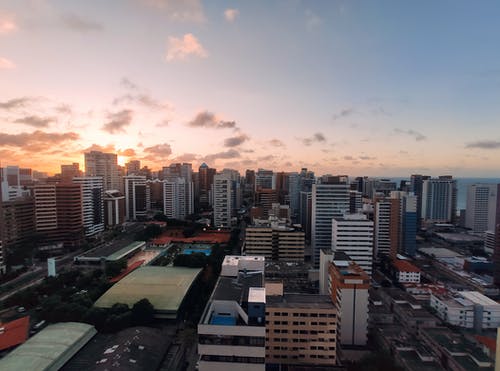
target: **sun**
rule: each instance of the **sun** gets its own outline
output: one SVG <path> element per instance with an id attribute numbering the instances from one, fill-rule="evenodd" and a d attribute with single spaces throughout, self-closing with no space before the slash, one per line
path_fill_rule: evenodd
<path id="1" fill-rule="evenodd" d="M 117 156 L 117 159 L 118 165 L 122 166 L 126 166 L 125 165 L 127 161 L 125 156 L 119 156 L 121 155 Z"/>

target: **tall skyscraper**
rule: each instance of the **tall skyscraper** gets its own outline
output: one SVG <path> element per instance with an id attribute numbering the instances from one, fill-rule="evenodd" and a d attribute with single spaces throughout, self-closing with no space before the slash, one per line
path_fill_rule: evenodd
<path id="1" fill-rule="evenodd" d="M 258 170 L 255 177 L 255 184 L 256 190 L 263 189 L 276 189 L 276 177 L 272 170 L 258 169 Z"/>
<path id="2" fill-rule="evenodd" d="M 216 169 L 210 168 L 208 166 L 205 162 L 199 168 L 198 176 L 199 184 L 199 209 L 208 210 L 212 204 L 211 199 L 212 185 L 214 180 L 214 176 L 216 173 Z"/>
<path id="3" fill-rule="evenodd" d="M 391 199 L 397 199 L 399 202 L 399 231 L 397 252 L 412 256 L 416 255 L 416 245 L 417 215 L 417 198 L 411 191 L 410 193 L 401 191 L 393 191 L 391 194 Z"/>
<path id="4" fill-rule="evenodd" d="M 82 188 L 83 216 L 84 232 L 86 237 L 93 236 L 104 231 L 104 198 L 103 179 L 100 177 L 77 177 L 72 180 L 76 184 L 80 184 Z"/>
<path id="5" fill-rule="evenodd" d="M 423 181 L 430 179 L 430 176 L 423 175 L 417 174 L 412 174 L 410 181 L 410 189 L 414 194 L 417 198 L 417 212 L 416 210 L 417 216 L 417 228 L 420 228 L 422 217 L 422 207 L 423 185 Z"/>
<path id="6" fill-rule="evenodd" d="M 344 252 L 370 276 L 372 272 L 373 252 L 373 221 L 368 220 L 365 214 L 346 214 L 342 217 L 334 217 L 332 223 L 332 248 L 333 252 Z"/>
<path id="7" fill-rule="evenodd" d="M 315 267 L 319 267 L 319 257 L 321 248 L 331 250 L 332 246 L 332 220 L 336 217 L 342 217 L 345 213 L 349 211 L 349 189 L 347 176 L 338 176 L 336 177 L 326 177 L 319 183 L 312 185 L 312 207 L 311 234 L 313 253 L 313 260 Z"/>
<path id="8" fill-rule="evenodd" d="M 84 154 L 85 162 L 85 176 L 98 176 L 103 178 L 103 182 L 104 190 L 116 190 L 123 191 L 123 185 L 121 184 L 120 173 L 117 160 L 117 155 L 113 153 L 105 153 L 98 151 L 92 151 Z"/>
<path id="9" fill-rule="evenodd" d="M 132 175 L 124 177 L 125 212 L 125 218 L 129 221 L 137 220 L 145 218 L 150 208 L 150 197 L 149 186 L 145 176 L 137 176 Z"/>
<path id="10" fill-rule="evenodd" d="M 141 168 L 141 164 L 140 160 L 131 160 L 125 164 L 125 174 L 128 175 L 143 175 L 141 174 L 140 174 Z"/>
<path id="11" fill-rule="evenodd" d="M 476 232 L 495 231 L 496 207 L 498 195 L 497 192 L 498 184 L 480 184 L 473 184 L 468 186 L 467 195 L 467 200 L 465 226 Z"/>
<path id="12" fill-rule="evenodd" d="M 163 213 L 169 218 L 184 220 L 189 214 L 189 204 L 187 198 L 188 191 L 185 189 L 190 187 L 184 178 L 178 177 L 163 181 Z"/>
<path id="13" fill-rule="evenodd" d="M 457 198 L 456 180 L 454 180 L 449 176 L 440 176 L 438 179 L 434 178 L 428 179 L 423 181 L 422 202 L 422 219 L 427 223 L 451 223 L 455 221 L 456 217 L 456 196 Z"/>
<path id="14" fill-rule="evenodd" d="M 71 163 L 73 164 L 64 165 L 64 164 L 60 166 L 61 170 L 61 181 L 64 182 L 71 182 L 74 177 L 81 177 L 83 176 L 83 172 L 79 169 L 79 163 Z"/>
<path id="15" fill-rule="evenodd" d="M 231 227 L 231 212 L 232 208 L 231 201 L 231 180 L 227 176 L 223 174 L 215 174 L 213 182 L 213 209 L 214 227 Z"/>
<path id="16" fill-rule="evenodd" d="M 184 206 L 186 211 L 181 214 L 186 214 L 182 219 L 186 216 L 194 213 L 194 187 L 192 165 L 189 163 L 173 163 L 167 167 L 163 167 L 163 179 L 167 181 L 174 182 L 178 182 L 177 179 L 179 178 L 184 179 L 184 183 L 183 188 L 185 193 L 182 197 Z"/>
<path id="17" fill-rule="evenodd" d="M 300 193 L 299 222 L 302 226 L 305 233 L 305 237 L 307 241 L 311 241 L 311 230 L 312 208 L 312 192 L 305 192 L 301 191 Z"/>

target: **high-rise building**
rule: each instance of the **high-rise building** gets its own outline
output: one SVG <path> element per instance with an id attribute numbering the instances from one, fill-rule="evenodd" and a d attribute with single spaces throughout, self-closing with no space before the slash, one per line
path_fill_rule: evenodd
<path id="1" fill-rule="evenodd" d="M 214 227 L 230 227 L 231 225 L 232 204 L 231 203 L 232 199 L 231 194 L 231 185 L 232 183 L 230 178 L 223 174 L 215 174 L 213 181 L 213 211 Z"/>
<path id="2" fill-rule="evenodd" d="M 420 228 L 422 217 L 422 210 L 423 182 L 431 178 L 428 176 L 417 174 L 413 174 L 415 175 L 411 175 L 410 184 L 410 191 L 413 192 L 417 199 L 417 228 Z"/>
<path id="3" fill-rule="evenodd" d="M 367 219 L 366 215 L 362 214 L 346 214 L 342 217 L 334 217 L 332 223 L 332 248 L 333 252 L 344 252 L 366 272 L 370 277 L 372 272 L 373 250 L 373 230 L 374 222 Z"/>
<path id="4" fill-rule="evenodd" d="M 123 194 L 118 191 L 114 190 L 104 191 L 104 219 L 106 227 L 111 227 L 122 224 L 125 219 L 125 198 Z"/>
<path id="5" fill-rule="evenodd" d="M 212 204 L 212 186 L 216 172 L 216 169 L 210 168 L 208 166 L 205 162 L 199 168 L 198 176 L 199 186 L 199 205 L 198 209 L 206 210 L 209 209 Z"/>
<path id="6" fill-rule="evenodd" d="M 63 165 L 60 166 L 61 170 L 61 181 L 64 182 L 71 182 L 73 178 L 77 177 L 81 177 L 83 176 L 83 172 L 79 169 L 79 163 L 71 163 L 73 164 Z"/>
<path id="7" fill-rule="evenodd" d="M 299 218 L 299 222 L 302 226 L 305 233 L 305 237 L 307 241 L 311 241 L 311 224 L 312 202 L 312 192 L 305 192 L 301 191 L 300 194 Z"/>
<path id="8" fill-rule="evenodd" d="M 57 229 L 57 209 L 56 186 L 55 184 L 37 184 L 33 189 L 33 193 L 35 209 L 35 227 L 37 232 L 43 234 L 49 233 Z"/>
<path id="9" fill-rule="evenodd" d="M 104 223 L 104 199 L 103 178 L 96 176 L 94 177 L 79 177 L 73 178 L 73 183 L 81 185 L 83 208 L 83 218 L 84 232 L 86 237 L 91 237 L 104 231 L 105 224 Z"/>
<path id="10" fill-rule="evenodd" d="M 480 183 L 478 184 L 472 184 L 468 186 L 467 195 L 467 200 L 465 224 L 466 227 L 471 229 L 476 232 L 494 231 L 495 227 L 496 207 L 498 195 L 497 190 L 499 185 L 495 184 L 488 184 Z"/>
<path id="11" fill-rule="evenodd" d="M 266 364 L 275 369 L 295 369 L 299 370 L 314 369 L 323 369 L 336 366 L 338 346 L 337 339 L 338 319 L 338 312 L 328 295 L 282 293 L 277 295 L 267 295 L 266 300 Z"/>
<path id="12" fill-rule="evenodd" d="M 120 172 L 117 160 L 117 154 L 111 153 L 105 153 L 98 151 L 92 151 L 84 154 L 85 162 L 85 175 L 93 177 L 98 176 L 103 178 L 103 182 L 104 190 L 116 190 L 123 191 L 123 185 L 121 182 Z"/>
<path id="13" fill-rule="evenodd" d="M 184 178 L 176 177 L 178 178 L 171 178 L 163 181 L 163 212 L 168 218 L 184 220 L 189 214 L 189 203 L 187 197 L 188 193 L 187 188 L 193 189 L 191 188 Z"/>
<path id="14" fill-rule="evenodd" d="M 336 217 L 342 217 L 345 213 L 349 211 L 349 189 L 346 175 L 337 177 L 327 177 L 320 183 L 313 184 L 312 187 L 311 235 L 313 252 L 313 260 L 315 267 L 319 267 L 319 258 L 320 250 L 324 248 L 332 250 L 332 220 Z"/>
<path id="15" fill-rule="evenodd" d="M 131 160 L 125 164 L 125 175 L 141 175 L 143 174 L 140 174 L 141 168 L 141 164 L 140 160 Z"/>
<path id="16" fill-rule="evenodd" d="M 305 235 L 303 231 L 288 226 L 284 223 L 281 223 L 275 218 L 262 223 L 246 227 L 244 250 L 246 255 L 263 256 L 267 259 L 271 260 L 286 261 L 304 261 L 304 255 Z"/>
<path id="17" fill-rule="evenodd" d="M 237 215 L 237 213 L 241 206 L 242 200 L 241 183 L 240 185 L 241 178 L 239 173 L 237 170 L 229 169 L 223 169 L 221 173 L 226 176 L 231 180 L 231 195 L 232 215 L 233 217 Z"/>
<path id="18" fill-rule="evenodd" d="M 128 221 L 139 220 L 145 218 L 150 208 L 150 199 L 149 184 L 148 184 L 145 176 L 138 176 L 130 175 L 124 177 L 125 214 L 125 219 Z"/>
<path id="19" fill-rule="evenodd" d="M 327 289 L 332 301 L 336 307 L 339 314 L 339 322 L 337 334 L 342 349 L 347 349 L 350 347 L 366 346 L 367 342 L 368 326 L 368 310 L 370 279 L 369 275 L 352 259 L 347 254 L 335 252 L 328 266 L 328 280 Z"/>
<path id="20" fill-rule="evenodd" d="M 398 203 L 399 211 L 399 217 L 398 215 L 399 225 L 396 232 L 398 232 L 396 253 L 403 253 L 410 256 L 414 256 L 416 253 L 416 249 L 417 211 L 416 213 L 417 205 L 417 198 L 412 192 L 394 191 L 390 195 L 391 199 L 397 199 Z M 395 256 L 394 253 L 390 255 L 394 260 Z M 394 206 L 395 202 L 392 203 Z"/>
<path id="21" fill-rule="evenodd" d="M 457 198 L 456 180 L 454 180 L 449 176 L 440 176 L 438 179 L 434 178 L 428 179 L 423 181 L 422 202 L 422 219 L 427 223 L 451 223 L 455 221 L 456 217 L 456 196 Z"/>
<path id="22" fill-rule="evenodd" d="M 185 215 L 182 219 L 186 216 L 194 213 L 194 187 L 192 165 L 189 163 L 173 163 L 167 167 L 163 167 L 163 178 L 165 181 L 176 182 L 178 178 L 184 179 L 184 184 L 183 188 L 185 193 L 182 197 L 183 201 L 183 206 L 185 209 Z"/>
<path id="23" fill-rule="evenodd" d="M 259 188 L 255 193 L 255 206 L 262 208 L 262 213 L 264 218 L 267 218 L 272 208 L 272 205 L 278 203 L 278 194 L 277 190 L 273 189 L 263 188 Z"/>
<path id="24" fill-rule="evenodd" d="M 292 220 L 295 222 L 299 222 L 300 202 L 300 177 L 298 173 L 294 172 L 292 173 L 288 173 L 288 197 L 292 215 Z"/>
<path id="25" fill-rule="evenodd" d="M 220 275 L 198 325 L 198 335 L 199 371 L 218 371 L 222 370 L 243 371 L 265 371 L 266 343 L 265 315 L 266 309 L 266 291 L 264 287 L 264 271 L 265 261 L 264 257 L 244 256 L 226 256 L 223 262 Z"/>
<path id="26" fill-rule="evenodd" d="M 377 259 L 383 256 L 396 256 L 397 252 L 399 236 L 399 200 L 383 197 L 375 199 L 374 218 L 374 255 Z"/>
<path id="27" fill-rule="evenodd" d="M 84 223 L 86 215 L 85 205 L 85 191 L 82 190 L 84 186 L 76 183 L 60 183 L 56 185 L 57 223 L 57 230 L 53 232 L 53 240 L 59 242 L 63 242 L 66 247 L 74 247 L 79 246 L 85 232 L 86 232 Z M 101 186 L 102 188 L 102 179 Z"/>
<path id="28" fill-rule="evenodd" d="M 258 170 L 255 176 L 255 190 L 264 189 L 271 189 L 275 190 L 276 188 L 276 177 L 272 170 L 258 169 Z"/>
<path id="29" fill-rule="evenodd" d="M 34 206 L 32 198 L 25 198 L 12 201 L 0 202 L 0 228 L 3 228 L 0 232 L 0 239 L 3 243 L 4 251 L 10 250 L 14 255 L 17 248 L 26 246 L 35 235 L 34 214 Z"/>

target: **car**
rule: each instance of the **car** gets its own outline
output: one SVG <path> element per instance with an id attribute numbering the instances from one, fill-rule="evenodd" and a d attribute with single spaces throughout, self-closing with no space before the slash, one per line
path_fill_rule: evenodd
<path id="1" fill-rule="evenodd" d="M 21 306 L 17 308 L 17 312 L 19 313 L 23 313 L 27 311 L 26 310 L 25 307 Z"/>

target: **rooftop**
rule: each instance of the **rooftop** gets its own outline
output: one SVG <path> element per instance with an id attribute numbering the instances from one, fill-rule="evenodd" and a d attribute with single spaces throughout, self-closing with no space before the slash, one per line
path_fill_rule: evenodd
<path id="1" fill-rule="evenodd" d="M 86 252 L 83 254 L 75 258 L 75 260 L 97 260 L 104 259 L 113 261 L 118 260 L 127 255 L 131 252 L 140 248 L 145 245 L 145 241 L 134 241 L 128 238 L 113 241 L 99 247 Z"/>
<path id="2" fill-rule="evenodd" d="M 96 334 L 95 328 L 88 324 L 72 322 L 51 324 L 0 360 L 0 370 L 5 371 L 32 370 L 56 370 L 63 366 L 74 354 Z"/>
<path id="3" fill-rule="evenodd" d="M 94 306 L 108 308 L 117 303 L 125 303 L 130 307 L 138 301 L 144 298 L 148 299 L 154 307 L 158 316 L 166 318 L 176 318 L 178 310 L 185 296 L 201 270 L 198 268 L 145 266 L 137 269 L 129 274 L 113 286 L 103 295 L 96 302 Z"/>
<path id="4" fill-rule="evenodd" d="M 285 294 L 282 296 L 267 296 L 267 307 L 300 308 L 305 308 L 328 309 L 335 309 L 330 296 L 326 295 L 306 294 Z"/>
<path id="5" fill-rule="evenodd" d="M 420 269 L 415 266 L 409 262 L 405 260 L 393 260 L 392 263 L 393 265 L 398 271 L 403 272 L 420 272 Z"/>
<path id="6" fill-rule="evenodd" d="M 171 340 L 169 336 L 158 329 L 146 327 L 132 327 L 113 334 L 98 334 L 85 345 L 60 371 L 91 370 L 102 371 L 155 370 L 157 369 L 165 353 L 167 347 Z"/>

